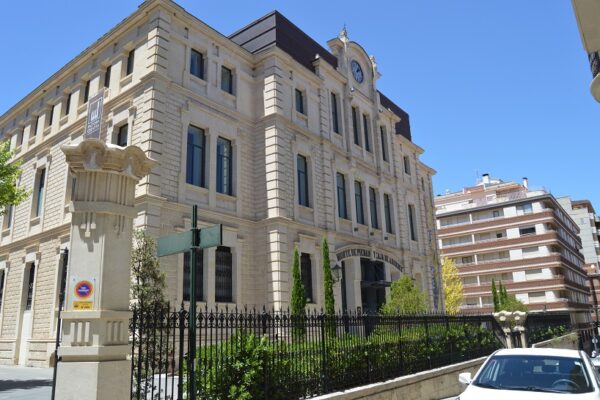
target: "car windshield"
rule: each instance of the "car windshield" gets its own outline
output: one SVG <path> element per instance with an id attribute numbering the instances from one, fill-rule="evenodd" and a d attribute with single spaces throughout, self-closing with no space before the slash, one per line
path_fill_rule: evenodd
<path id="1" fill-rule="evenodd" d="M 551 356 L 516 355 L 497 355 L 491 357 L 473 383 L 476 386 L 493 389 L 533 391 L 563 393 L 581 393 L 590 392 L 594 390 L 588 373 L 582 360 L 578 358 L 557 357 Z"/>

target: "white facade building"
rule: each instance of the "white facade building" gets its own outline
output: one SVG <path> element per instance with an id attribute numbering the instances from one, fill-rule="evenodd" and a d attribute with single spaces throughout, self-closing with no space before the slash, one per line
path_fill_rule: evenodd
<path id="1" fill-rule="evenodd" d="M 64 252 L 69 242 L 69 204 L 72 190 L 78 186 L 69 173 L 60 145 L 82 141 L 89 98 L 104 92 L 104 119 L 100 139 L 117 144 L 138 146 L 159 165 L 136 187 L 137 227 L 159 236 L 191 228 L 191 204 L 199 205 L 199 226 L 224 225 L 224 246 L 203 251 L 202 270 L 197 279 L 198 307 L 249 306 L 284 308 L 289 304 L 291 269 L 294 246 L 301 252 L 303 278 L 312 310 L 323 307 L 321 240 L 327 236 L 332 263 L 342 267 L 342 278 L 335 286 L 337 308 L 376 310 L 384 300 L 388 283 L 408 273 L 429 296 L 431 308 L 441 308 L 431 182 L 434 171 L 419 160 L 423 150 L 412 142 L 407 114 L 376 89 L 380 77 L 375 60 L 343 32 L 324 48 L 275 11 L 226 38 L 169 0 L 150 0 L 0 117 L 0 138 L 10 141 L 23 170 L 19 185 L 33 191 L 28 200 L 10 210 L 1 221 L 0 244 L 0 364 L 48 365 L 53 348 Z M 169 297 L 174 304 L 190 302 L 186 282 L 187 256 L 175 255 L 160 259 L 167 276 Z M 80 229 L 96 229 L 93 220 Z"/>

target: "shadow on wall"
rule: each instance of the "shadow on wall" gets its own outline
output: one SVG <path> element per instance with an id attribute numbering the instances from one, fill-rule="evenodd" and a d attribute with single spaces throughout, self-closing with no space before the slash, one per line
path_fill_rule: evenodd
<path id="1" fill-rule="evenodd" d="M 0 381 L 0 392 L 5 391 L 16 389 L 32 389 L 37 387 L 52 386 L 52 379 L 38 379 L 36 380 L 4 380 Z"/>

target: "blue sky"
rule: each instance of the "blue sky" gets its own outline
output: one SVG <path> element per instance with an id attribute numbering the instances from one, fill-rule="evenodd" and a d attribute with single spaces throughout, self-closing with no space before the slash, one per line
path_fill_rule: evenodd
<path id="1" fill-rule="evenodd" d="M 324 46 L 346 24 L 350 37 L 375 56 L 382 76 L 378 83 L 379 88 L 410 114 L 414 142 L 426 150 L 422 160 L 438 171 L 434 181 L 434 193 L 443 193 L 445 189 L 457 190 L 473 183 L 477 175 L 486 172 L 507 180 L 518 180 L 527 175 L 531 186 L 548 188 L 555 195 L 590 199 L 600 211 L 600 191 L 596 172 L 600 166 L 594 149 L 598 148 L 600 106 L 589 94 L 591 76 L 570 1 L 527 0 L 470 0 L 322 1 L 240 0 L 218 1 L 180 0 L 179 4 L 218 31 L 228 34 L 275 8 Z M 89 1 L 2 1 L 0 12 L 5 17 L 0 27 L 2 61 L 0 66 L 0 114 L 5 111 L 117 23 L 136 9 L 140 1 L 117 0 Z"/>

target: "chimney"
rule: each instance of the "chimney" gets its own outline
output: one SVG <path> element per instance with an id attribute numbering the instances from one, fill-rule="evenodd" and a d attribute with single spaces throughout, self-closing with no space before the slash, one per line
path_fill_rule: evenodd
<path id="1" fill-rule="evenodd" d="M 523 185 L 527 190 L 528 188 L 528 178 L 526 177 L 521 178 L 523 179 Z"/>
<path id="2" fill-rule="evenodd" d="M 484 173 L 482 176 L 482 182 L 485 184 L 489 184 L 490 182 L 490 177 L 488 173 Z"/>

